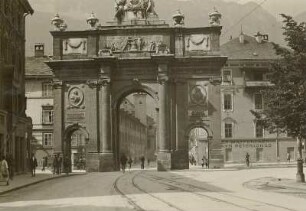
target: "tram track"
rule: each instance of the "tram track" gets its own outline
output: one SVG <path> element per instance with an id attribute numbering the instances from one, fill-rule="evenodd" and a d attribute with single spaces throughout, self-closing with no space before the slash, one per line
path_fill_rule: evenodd
<path id="1" fill-rule="evenodd" d="M 178 207 L 173 204 L 168 202 L 163 199 L 152 194 L 148 192 L 142 188 L 140 188 L 140 186 L 136 184 L 135 180 L 142 172 L 139 173 L 133 176 L 132 181 L 133 186 L 139 190 L 140 191 L 150 196 L 155 199 L 160 201 L 170 207 L 175 209 L 179 211 L 184 211 L 184 210 Z"/>
<path id="2" fill-rule="evenodd" d="M 173 204 L 168 202 L 163 199 L 152 194 L 147 191 L 139 186 L 136 182 L 136 178 L 139 177 L 140 174 L 142 174 L 142 172 L 137 172 L 139 173 L 134 174 L 131 179 L 133 188 L 134 188 L 143 193 L 151 197 L 176 210 L 180 211 L 184 211 L 184 210 L 178 207 Z M 116 179 L 113 185 L 115 191 L 120 194 L 123 198 L 125 198 L 128 202 L 135 210 L 140 211 L 144 211 L 147 209 L 145 209 L 140 206 L 131 198 L 124 193 L 122 189 L 119 188 L 119 181 L 124 177 L 128 175 L 129 174 L 124 174 L 122 175 Z"/>
<path id="3" fill-rule="evenodd" d="M 248 207 L 244 206 L 216 197 L 201 193 L 195 192 L 195 188 L 197 190 L 209 192 L 216 192 L 210 189 L 196 186 L 188 183 L 182 182 L 180 180 L 180 182 L 166 178 L 149 174 L 150 175 L 146 174 L 147 175 L 151 177 L 149 177 L 142 175 L 142 177 L 157 183 L 161 184 L 186 192 L 202 197 L 208 198 L 212 200 L 220 202 L 248 210 L 253 211 L 261 211 L 257 209 L 252 209 Z M 256 200 L 250 199 L 243 197 L 233 195 L 224 193 L 219 193 L 217 194 L 221 195 L 238 199 L 251 202 L 260 204 L 275 208 L 282 209 L 290 211 L 297 211 L 297 210 L 286 207 L 273 204 Z M 181 187 L 185 185 L 185 188 Z M 168 183 L 170 182 L 171 184 Z"/>
<path id="4" fill-rule="evenodd" d="M 114 181 L 113 186 L 114 190 L 118 193 L 124 198 L 128 201 L 128 202 L 135 210 L 140 211 L 144 211 L 146 210 L 141 207 L 129 197 L 119 188 L 118 184 L 120 180 L 124 177 L 125 177 L 125 174 L 124 174 L 120 176 Z"/>

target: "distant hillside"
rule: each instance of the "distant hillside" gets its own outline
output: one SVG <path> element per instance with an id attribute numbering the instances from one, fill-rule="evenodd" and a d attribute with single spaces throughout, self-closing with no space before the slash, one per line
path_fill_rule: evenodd
<path id="1" fill-rule="evenodd" d="M 187 27 L 203 26 L 208 26 L 208 15 L 215 6 L 222 15 L 223 33 L 221 39 L 222 43 L 226 42 L 230 36 L 235 37 L 239 35 L 242 26 L 245 34 L 253 35 L 258 31 L 269 34 L 271 41 L 283 44 L 282 37 L 281 24 L 277 21 L 275 17 L 261 7 L 254 3 L 248 3 L 243 5 L 232 2 L 225 2 L 222 0 L 191 0 L 187 1 L 177 0 L 155 0 L 156 4 L 156 10 L 161 19 L 167 20 L 169 24 L 172 24 L 172 15 L 178 8 L 185 14 L 186 24 Z M 46 54 L 51 54 L 52 39 L 49 33 L 52 28 L 50 20 L 55 14 L 47 12 L 44 5 L 54 6 L 54 11 L 57 11 L 66 21 L 70 30 L 81 29 L 87 29 L 86 19 L 91 12 L 94 11 L 102 24 L 113 19 L 114 11 L 114 0 L 65 0 L 31 0 L 37 5 L 36 9 L 33 3 L 35 11 L 34 15 L 27 18 L 27 55 L 33 55 L 33 44 L 37 42 L 42 42 L 46 44 Z M 248 14 L 257 7 L 259 8 L 250 15 Z"/>

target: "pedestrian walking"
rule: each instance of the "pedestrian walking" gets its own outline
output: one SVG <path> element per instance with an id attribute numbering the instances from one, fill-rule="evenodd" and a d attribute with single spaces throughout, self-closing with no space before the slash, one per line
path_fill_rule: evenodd
<path id="1" fill-rule="evenodd" d="M 131 157 L 129 157 L 127 162 L 128 162 L 129 166 L 129 170 L 130 172 L 131 168 L 133 161 Z"/>
<path id="2" fill-rule="evenodd" d="M 43 171 L 45 171 L 45 169 L 47 165 L 47 157 L 43 157 L 42 162 L 42 167 L 43 165 L 42 170 Z"/>
<path id="3" fill-rule="evenodd" d="M 247 152 L 245 158 L 245 159 L 247 167 L 249 167 L 250 160 L 250 156 Z"/>
<path id="4" fill-rule="evenodd" d="M 33 152 L 32 155 L 30 159 L 30 168 L 32 176 L 32 177 L 36 177 L 35 176 L 36 167 L 38 166 L 36 157 L 35 156 Z"/>
<path id="5" fill-rule="evenodd" d="M 53 174 L 58 174 L 59 173 L 58 170 L 58 160 L 57 155 L 54 155 L 53 164 Z"/>
<path id="6" fill-rule="evenodd" d="M 145 157 L 143 156 L 140 157 L 141 165 L 141 169 L 144 169 Z"/>
<path id="7" fill-rule="evenodd" d="M 66 174 L 67 176 L 69 174 L 71 166 L 71 158 L 70 160 L 68 156 L 66 156 L 64 160 L 64 164 L 63 162 L 64 167 L 64 171 Z"/>
<path id="8" fill-rule="evenodd" d="M 58 156 L 58 171 L 60 175 L 62 172 L 62 168 L 63 162 L 62 155 L 61 157 L 59 153 Z"/>
<path id="9" fill-rule="evenodd" d="M 7 159 L 9 174 L 10 179 L 13 180 L 14 174 L 14 165 L 15 167 L 14 159 L 12 155 L 13 154 L 8 154 Z"/>
<path id="10" fill-rule="evenodd" d="M 123 172 L 124 174 L 125 172 L 126 165 L 127 161 L 127 158 L 125 154 L 122 154 L 120 158 L 121 167 Z"/>
<path id="11" fill-rule="evenodd" d="M 202 168 L 204 168 L 204 165 L 207 166 L 206 162 L 207 163 L 205 155 L 203 155 L 202 162 L 201 166 L 202 164 Z"/>
<path id="12" fill-rule="evenodd" d="M 291 157 L 290 153 L 288 151 L 287 153 L 287 162 L 290 163 Z"/>
<path id="13" fill-rule="evenodd" d="M 150 159 L 148 157 L 147 162 L 148 168 L 150 165 Z"/>
<path id="14" fill-rule="evenodd" d="M 9 169 L 8 164 L 5 158 L 5 156 L 1 156 L 0 167 L 0 182 L 4 182 L 7 185 L 9 185 Z"/>

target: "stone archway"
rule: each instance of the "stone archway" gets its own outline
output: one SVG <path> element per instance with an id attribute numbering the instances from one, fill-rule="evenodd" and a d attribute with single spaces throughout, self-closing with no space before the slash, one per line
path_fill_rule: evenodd
<path id="1" fill-rule="evenodd" d="M 134 84 L 125 86 L 116 93 L 112 101 L 112 118 L 113 116 L 112 128 L 113 134 L 112 132 L 113 144 L 114 154 L 115 160 L 115 164 L 117 169 L 120 169 L 119 158 L 120 160 L 120 148 L 121 144 L 119 126 L 120 128 L 120 119 L 119 121 L 120 114 L 119 109 L 120 111 L 120 106 L 124 99 L 128 96 L 134 93 L 143 93 L 148 95 L 154 100 L 156 109 L 158 112 L 158 105 L 159 101 L 158 94 L 154 89 L 148 86 L 138 83 Z M 157 141 L 156 144 L 157 146 Z"/>
<path id="2" fill-rule="evenodd" d="M 65 131 L 64 141 L 63 146 L 63 157 L 64 159 L 67 155 L 71 160 L 71 166 L 69 170 L 70 170 L 71 172 L 74 167 L 80 168 L 78 167 L 81 166 L 84 171 L 85 169 L 85 165 L 87 154 L 86 145 L 89 139 L 89 134 L 87 130 L 83 127 L 78 124 L 74 124 L 69 126 L 68 126 Z M 79 159 L 80 160 L 80 166 L 79 164 Z"/>
<path id="3" fill-rule="evenodd" d="M 204 168 L 204 164 L 209 169 L 210 143 L 211 142 L 213 135 L 213 131 L 204 122 L 202 123 L 198 122 L 200 123 L 194 123 L 188 126 L 185 132 L 185 138 L 188 143 L 189 147 L 189 154 L 188 152 L 189 158 L 189 166 L 192 165 L 202 165 Z M 206 133 L 206 137 L 201 137 L 202 133 L 199 137 L 192 137 L 196 139 L 195 143 L 189 143 L 193 141 L 191 137 L 193 135 L 197 136 L 196 135 L 191 133 L 200 132 L 196 129 L 201 129 L 202 131 Z M 195 162 L 196 163 L 192 163 L 191 158 L 193 158 Z M 190 149 L 190 145 L 194 146 Z"/>

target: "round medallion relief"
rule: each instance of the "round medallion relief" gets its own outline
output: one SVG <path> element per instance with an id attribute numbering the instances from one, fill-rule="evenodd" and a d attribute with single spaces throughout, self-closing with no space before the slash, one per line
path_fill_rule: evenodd
<path id="1" fill-rule="evenodd" d="M 68 93 L 69 104 L 74 107 L 78 107 L 83 103 L 84 95 L 82 91 L 77 87 L 73 87 L 75 88 L 70 89 L 69 94 Z"/>
<path id="2" fill-rule="evenodd" d="M 193 87 L 192 91 L 191 89 L 190 98 L 192 103 L 197 104 L 205 104 L 205 103 L 207 99 L 207 94 L 206 89 L 201 86 L 198 85 L 198 86 Z"/>

